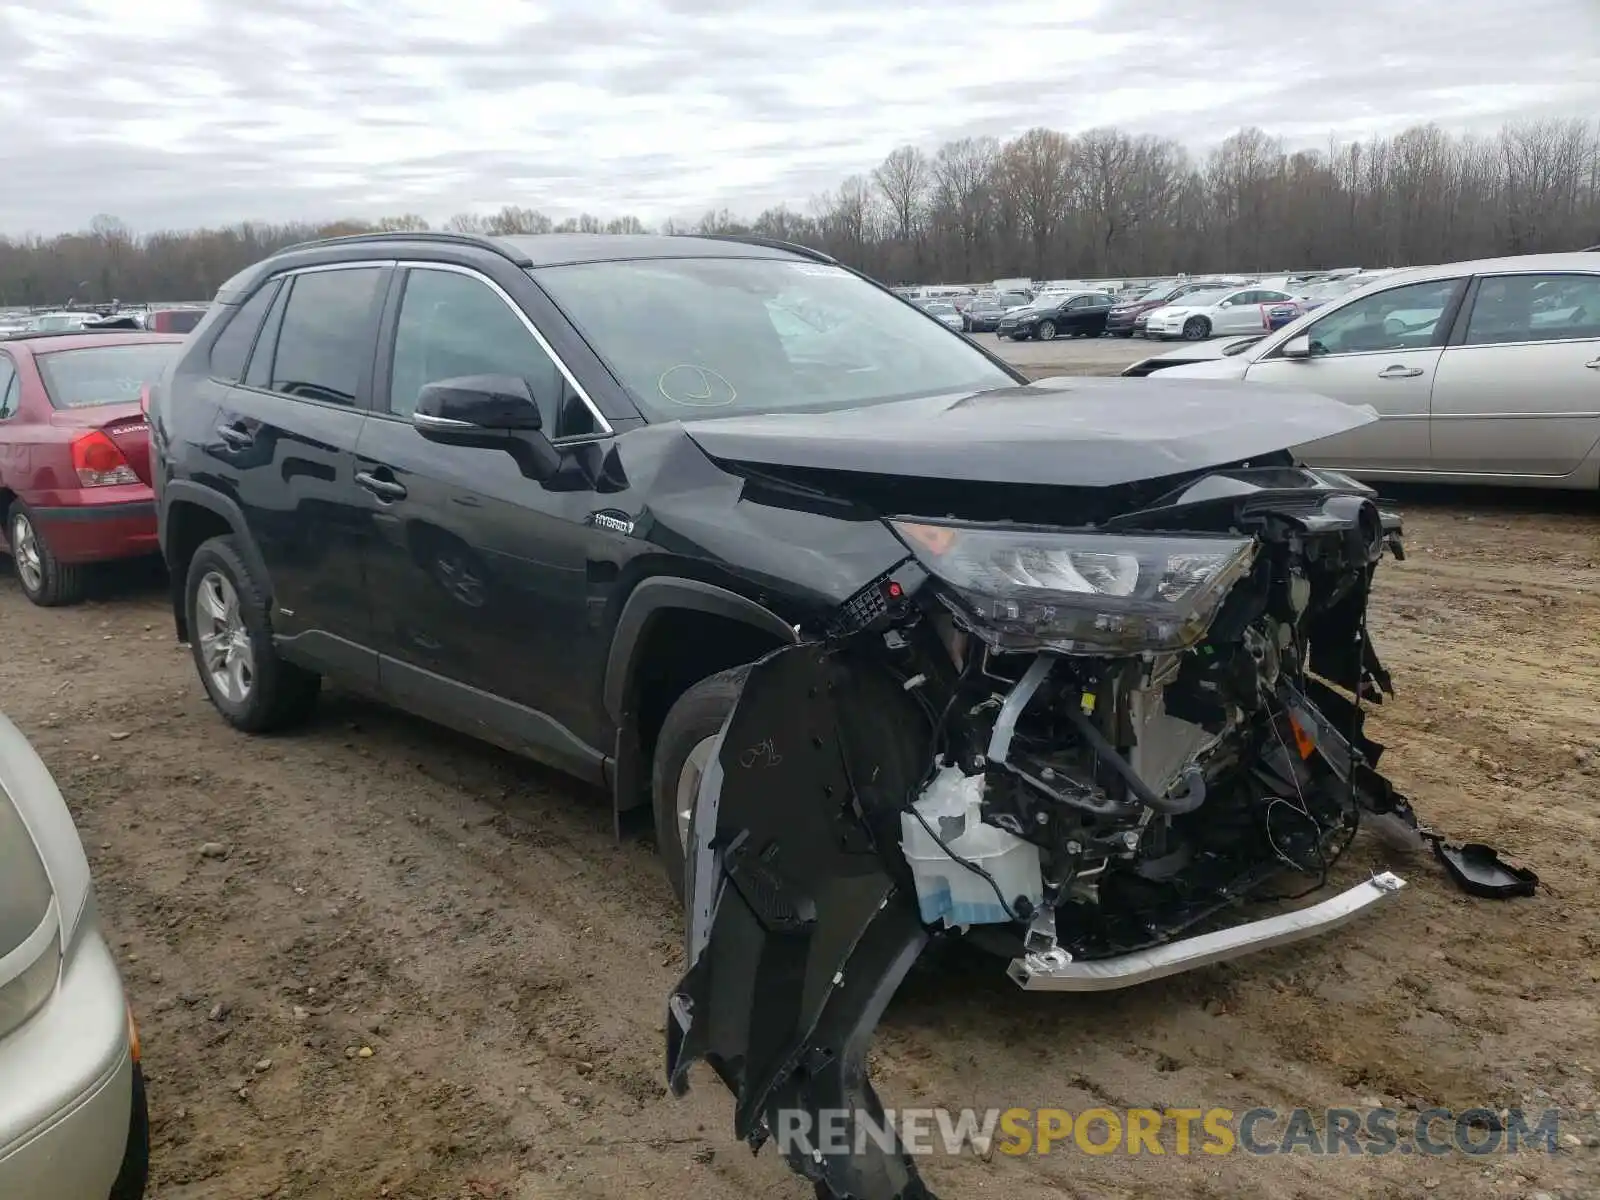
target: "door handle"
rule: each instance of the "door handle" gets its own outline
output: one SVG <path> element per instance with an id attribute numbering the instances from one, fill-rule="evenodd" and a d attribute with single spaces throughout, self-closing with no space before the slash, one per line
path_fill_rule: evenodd
<path id="1" fill-rule="evenodd" d="M 218 435 L 231 449 L 242 449 L 254 444 L 255 434 L 239 422 L 219 425 L 216 431 Z"/>
<path id="2" fill-rule="evenodd" d="M 406 487 L 395 480 L 382 478 L 372 472 L 358 471 L 354 477 L 356 483 L 383 501 L 390 502 L 405 498 L 408 493 Z"/>
<path id="3" fill-rule="evenodd" d="M 1424 371 L 1420 368 L 1410 368 L 1399 365 L 1391 365 L 1378 373 L 1379 378 L 1388 379 L 1409 378 L 1423 375 Z"/>

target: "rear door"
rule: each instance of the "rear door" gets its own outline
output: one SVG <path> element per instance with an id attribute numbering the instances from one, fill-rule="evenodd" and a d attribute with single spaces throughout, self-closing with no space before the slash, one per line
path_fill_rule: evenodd
<path id="1" fill-rule="evenodd" d="M 288 276 L 278 291 L 240 382 L 227 390 L 206 450 L 229 482 L 268 570 L 274 594 L 273 626 L 281 649 L 290 658 L 359 682 L 376 685 L 376 660 L 360 563 L 367 495 L 355 483 L 355 449 L 369 404 L 378 315 L 392 266 L 378 261 L 308 268 Z"/>
<path id="2" fill-rule="evenodd" d="M 1442 356 L 1432 396 L 1430 429 L 1434 469 L 1450 473 L 1560 477 L 1577 469 L 1600 438 L 1600 273 L 1513 273 L 1484 276 L 1475 282 L 1467 311 Z"/>
<path id="3" fill-rule="evenodd" d="M 1371 405 L 1379 415 L 1379 421 L 1302 448 L 1308 462 L 1358 471 L 1427 471 L 1432 467 L 1429 434 L 1430 398 L 1443 347 L 1467 282 L 1463 277 L 1406 284 L 1357 298 L 1329 312 L 1305 329 L 1312 351 L 1310 358 L 1283 358 L 1278 347 L 1247 368 L 1246 380 L 1303 389 L 1356 405 Z"/>

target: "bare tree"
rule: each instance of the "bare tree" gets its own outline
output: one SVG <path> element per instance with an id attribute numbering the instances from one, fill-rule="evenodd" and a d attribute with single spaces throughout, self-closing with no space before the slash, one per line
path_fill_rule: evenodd
<path id="1" fill-rule="evenodd" d="M 1224 270 L 1274 270 L 1349 265 L 1394 265 L 1567 249 L 1600 243 L 1600 124 L 1576 120 L 1509 124 L 1494 136 L 1456 135 L 1427 124 L 1386 137 L 1291 152 L 1262 129 L 1241 129 L 1195 164 L 1176 142 L 1110 129 L 1094 129 L 1073 140 L 1051 129 L 1033 129 L 1004 144 L 990 138 L 963 138 L 929 153 L 903 146 L 867 175 L 852 176 L 813 201 L 807 214 L 774 207 L 750 221 L 728 208 L 711 209 L 696 222 L 664 221 L 662 232 L 748 233 L 812 245 L 870 273 L 898 281 L 968 281 L 1013 274 L 1102 276 Z M 202 299 L 243 267 L 293 243 L 339 234 L 428 229 L 424 216 L 410 213 L 317 223 L 243 223 L 223 228 L 137 233 L 114 216 L 100 214 L 85 231 L 50 237 L 0 238 L 0 304 L 60 304 L 63 300 Z M 491 215 L 463 212 L 441 227 L 466 233 L 644 232 L 636 216 L 585 213 L 556 222 L 535 209 L 511 205 Z"/>

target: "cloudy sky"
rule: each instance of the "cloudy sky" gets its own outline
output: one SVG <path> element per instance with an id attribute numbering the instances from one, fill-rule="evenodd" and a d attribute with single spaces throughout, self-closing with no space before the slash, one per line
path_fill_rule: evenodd
<path id="1" fill-rule="evenodd" d="M 1347 0 L 1310 6 L 1261 0 L 1203 0 L 1181 5 L 1102 0 L 475 0 L 0 0 L 0 232 L 60 232 L 110 212 L 140 231 L 202 224 L 419 212 L 431 218 L 514 203 L 561 215 L 634 213 L 649 221 L 725 206 L 749 215 L 780 201 L 796 207 L 907 141 L 929 148 L 964 134 L 1012 135 L 1039 123 L 1069 131 L 1105 124 L 1173 136 L 1199 151 L 1249 122 L 1303 145 L 1388 132 L 1428 119 L 1454 130 L 1489 129 L 1524 115 L 1600 118 L 1600 0 Z"/>

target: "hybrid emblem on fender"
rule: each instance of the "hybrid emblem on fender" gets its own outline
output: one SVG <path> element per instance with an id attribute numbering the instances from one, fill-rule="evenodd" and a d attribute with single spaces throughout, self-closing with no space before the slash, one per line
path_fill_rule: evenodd
<path id="1" fill-rule="evenodd" d="M 635 526 L 633 520 L 623 513 L 617 510 L 602 510 L 590 514 L 589 519 L 590 524 L 626 535 L 631 534 Z"/>

